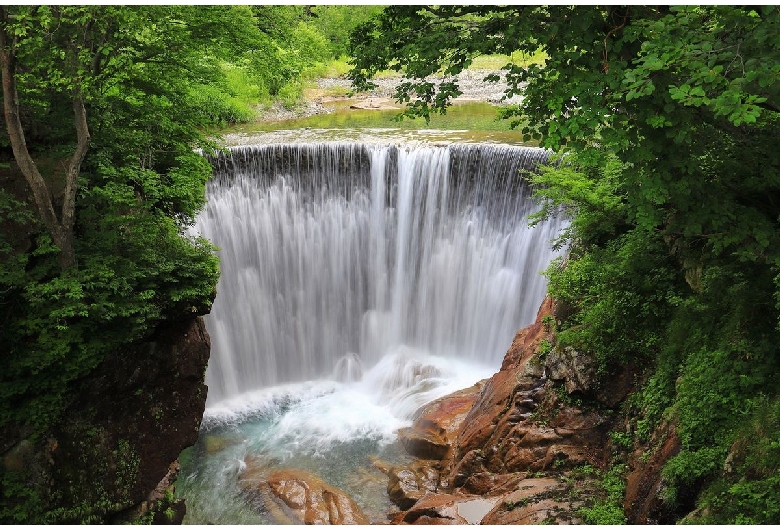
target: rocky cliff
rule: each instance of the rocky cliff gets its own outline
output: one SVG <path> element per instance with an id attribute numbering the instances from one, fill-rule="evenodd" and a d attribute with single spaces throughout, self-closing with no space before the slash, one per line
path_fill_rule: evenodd
<path id="1" fill-rule="evenodd" d="M 642 451 L 629 455 L 626 448 L 615 445 L 609 433 L 623 421 L 618 407 L 633 388 L 635 372 L 630 368 L 600 384 L 588 358 L 573 350 L 558 351 L 554 348 L 556 309 L 554 302 L 548 298 L 540 309 L 536 322 L 517 334 L 498 373 L 473 387 L 435 401 L 419 410 L 413 427 L 401 431 L 399 435 L 408 452 L 418 458 L 413 464 L 388 469 L 388 493 L 400 510 L 392 519 L 396 524 L 500 524 L 583 523 L 582 511 L 604 496 L 602 477 L 613 466 L 632 461 L 635 469 L 630 478 L 626 506 L 630 522 L 648 522 L 648 513 L 657 508 L 658 466 L 674 450 L 673 443 L 649 465 L 639 465 L 637 457 Z"/>
<path id="2" fill-rule="evenodd" d="M 64 422 L 45 436 L 36 438 L 18 432 L 3 448 L 2 461 L 4 476 L 13 476 L 26 490 L 29 502 L 43 504 L 49 523 L 180 522 L 184 514 L 184 504 L 174 499 L 171 485 L 178 471 L 177 457 L 181 451 L 196 441 L 205 404 L 207 389 L 203 382 L 210 351 L 210 342 L 202 318 L 196 317 L 190 320 L 166 324 L 147 342 L 135 345 L 110 357 L 89 376 L 80 382 L 72 395 Z"/>

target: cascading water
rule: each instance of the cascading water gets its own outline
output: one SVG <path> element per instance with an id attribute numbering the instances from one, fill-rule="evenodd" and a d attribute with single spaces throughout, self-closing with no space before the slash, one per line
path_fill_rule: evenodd
<path id="1" fill-rule="evenodd" d="M 197 230 L 219 247 L 222 274 L 215 303 L 205 322 L 212 339 L 212 354 L 206 376 L 209 392 L 203 432 L 239 432 L 240 446 L 219 460 L 221 480 L 241 467 L 247 454 L 263 455 L 267 463 L 305 465 L 331 475 L 324 478 L 350 490 L 349 472 L 333 470 L 334 444 L 355 458 L 355 444 L 394 440 L 394 430 L 407 423 L 416 409 L 425 402 L 485 378 L 497 369 L 517 330 L 532 322 L 547 288 L 541 273 L 554 255 L 551 243 L 564 220 L 552 220 L 530 229 L 527 218 L 534 208 L 528 184 L 520 173 L 547 161 L 544 149 L 493 145 L 395 146 L 338 143 L 273 145 L 235 148 L 214 160 L 215 178 L 207 185 L 208 202 L 196 225 Z M 204 468 L 190 474 L 191 481 L 204 480 Z M 316 464 L 316 455 L 332 464 Z"/>

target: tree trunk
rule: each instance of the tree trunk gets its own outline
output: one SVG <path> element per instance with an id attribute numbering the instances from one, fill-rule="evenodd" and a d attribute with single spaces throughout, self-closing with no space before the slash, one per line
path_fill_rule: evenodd
<path id="1" fill-rule="evenodd" d="M 63 201 L 61 215 L 58 220 L 53 204 L 51 191 L 27 149 L 26 141 L 19 113 L 19 104 L 16 80 L 16 38 L 11 39 L 6 31 L 7 23 L 7 14 L 4 8 L 0 6 L 0 60 L 1 66 L 4 114 L 10 141 L 15 159 L 32 191 L 39 215 L 56 245 L 60 248 L 59 264 L 62 270 L 75 266 L 76 260 L 74 245 L 75 199 L 81 165 L 88 149 L 90 138 L 83 96 L 77 88 L 74 94 L 73 101 L 74 118 L 77 137 L 77 147 L 69 161 L 66 173 L 65 194 Z"/>

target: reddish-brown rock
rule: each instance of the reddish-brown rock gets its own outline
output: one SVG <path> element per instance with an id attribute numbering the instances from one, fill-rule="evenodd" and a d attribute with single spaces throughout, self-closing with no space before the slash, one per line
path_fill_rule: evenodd
<path id="1" fill-rule="evenodd" d="M 652 524 L 673 522 L 664 520 L 664 511 L 663 500 L 660 495 L 662 487 L 661 471 L 668 460 L 679 453 L 681 449 L 681 442 L 673 426 L 668 424 L 657 429 L 648 445 L 657 448 L 647 459 L 640 450 L 634 453 L 629 461 L 632 471 L 627 477 L 624 504 L 625 513 L 630 524 Z"/>
<path id="2" fill-rule="evenodd" d="M 488 524 L 525 524 L 581 522 L 575 513 L 583 504 L 573 491 L 572 480 L 565 477 L 565 471 L 586 463 L 601 469 L 608 458 L 610 416 L 596 407 L 574 406 L 575 401 L 561 396 L 562 387 L 547 378 L 544 360 L 537 354 L 543 341 L 555 342 L 549 322 L 555 308 L 549 299 L 543 303 L 535 323 L 517 334 L 505 358 L 500 371 L 484 382 L 470 409 L 466 411 L 467 400 L 459 402 L 453 397 L 444 398 L 422 410 L 413 428 L 403 432 L 401 438 L 413 454 L 421 454 L 422 439 L 426 437 L 430 446 L 437 444 L 436 450 L 427 449 L 426 455 L 442 457 L 441 472 L 449 478 L 440 480 L 437 492 L 417 490 L 415 496 L 406 496 L 407 503 L 416 500 L 411 507 L 397 515 L 393 522 L 417 524 L 462 524 L 466 522 Z M 467 521 L 459 507 L 472 506 L 480 508 Z M 580 480 L 579 491 L 592 490 L 593 477 Z M 548 477 L 528 476 L 538 472 L 548 473 Z M 457 409 L 457 414 L 452 415 L 440 412 Z M 451 451 L 443 450 L 448 442 Z"/>
<path id="3" fill-rule="evenodd" d="M 545 324 L 554 309 L 551 300 L 546 300 L 539 312 L 536 322 L 517 334 L 499 372 L 488 380 L 465 420 L 457 439 L 450 482 L 456 487 L 464 484 L 470 474 L 482 471 L 501 473 L 569 468 L 584 463 L 599 466 L 605 460 L 608 426 L 607 418 L 599 411 L 575 407 L 562 402 L 552 384 L 544 375 L 544 365 L 535 353 L 543 340 L 552 340 L 551 332 Z"/>
<path id="4" fill-rule="evenodd" d="M 491 509 L 496 501 L 473 496 L 445 494 L 428 494 L 394 522 L 412 524 L 434 524 L 438 525 L 447 524 L 459 525 L 479 523 L 484 515 Z M 473 503 L 481 503 L 485 506 L 473 506 Z"/>
<path id="5" fill-rule="evenodd" d="M 239 486 L 249 494 L 258 496 L 270 513 L 274 513 L 274 507 L 267 505 L 271 502 L 282 502 L 287 509 L 283 512 L 291 515 L 291 520 L 278 521 L 302 524 L 336 524 L 340 525 L 351 524 L 369 524 L 369 520 L 355 502 L 344 492 L 338 488 L 327 483 L 318 477 L 303 470 L 293 469 L 274 470 L 266 475 L 262 467 L 255 465 L 250 461 L 239 479 Z"/>
<path id="6" fill-rule="evenodd" d="M 387 490 L 390 500 L 403 510 L 409 509 L 426 494 L 439 491 L 439 475 L 438 462 L 424 461 L 418 460 L 407 466 L 392 467 L 388 473 L 389 480 Z"/>
<path id="7" fill-rule="evenodd" d="M 563 524 L 581 524 L 582 522 L 576 515 L 576 510 L 583 504 L 579 502 L 570 502 L 546 498 L 535 501 L 531 501 L 526 504 L 512 505 L 503 502 L 483 518 L 481 524 L 490 525 L 529 525 L 552 524 L 558 525 Z"/>
<path id="8" fill-rule="evenodd" d="M 429 459 L 442 460 L 447 456 L 464 420 L 468 414 L 482 387 L 480 382 L 471 387 L 456 392 L 427 404 L 416 413 L 413 426 L 399 430 L 399 438 L 409 454 L 422 459 Z"/>

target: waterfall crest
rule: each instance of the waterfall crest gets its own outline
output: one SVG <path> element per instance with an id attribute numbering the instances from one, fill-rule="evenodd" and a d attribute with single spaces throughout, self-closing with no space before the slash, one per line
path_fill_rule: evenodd
<path id="1" fill-rule="evenodd" d="M 236 147 L 214 160 L 215 176 L 207 185 L 208 202 L 195 227 L 219 248 L 222 274 L 215 303 L 205 322 L 212 339 L 212 354 L 206 377 L 209 405 L 251 390 L 284 383 L 322 379 L 357 380 L 389 354 L 400 350 L 425 352 L 442 357 L 478 361 L 497 368 L 516 331 L 532 321 L 547 289 L 541 273 L 553 256 L 550 240 L 556 236 L 564 220 L 552 220 L 530 229 L 526 222 L 534 208 L 528 184 L 519 173 L 548 160 L 543 149 L 497 145 L 407 146 L 325 143 Z"/>

